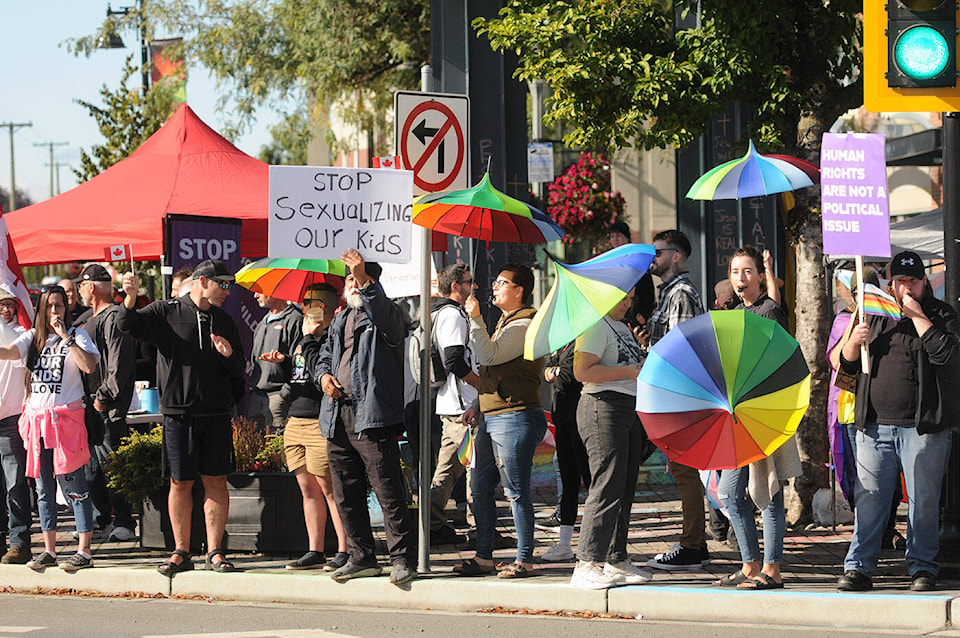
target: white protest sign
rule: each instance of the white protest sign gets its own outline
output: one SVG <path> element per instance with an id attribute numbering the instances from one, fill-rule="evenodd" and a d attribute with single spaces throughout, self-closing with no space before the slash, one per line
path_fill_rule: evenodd
<path id="1" fill-rule="evenodd" d="M 347 248 L 355 248 L 366 260 L 391 263 L 405 263 L 411 260 L 413 172 L 392 169 L 369 169 L 333 167 L 269 166 L 269 230 L 268 257 L 330 259 L 339 258 Z"/>

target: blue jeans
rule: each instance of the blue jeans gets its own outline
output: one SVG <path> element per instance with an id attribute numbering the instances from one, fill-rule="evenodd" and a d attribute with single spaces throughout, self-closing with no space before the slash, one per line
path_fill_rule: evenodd
<path id="1" fill-rule="evenodd" d="M 760 551 L 757 531 L 752 502 L 747 499 L 747 488 L 749 480 L 749 466 L 742 468 L 722 471 L 718 487 L 718 495 L 725 505 L 730 516 L 730 523 L 734 530 L 740 550 L 742 563 L 760 562 Z M 771 501 L 762 512 L 764 545 L 763 550 L 763 562 L 767 564 L 778 564 L 782 562 L 785 530 L 785 513 L 782 488 L 773 497 Z"/>
<path id="2" fill-rule="evenodd" d="M 921 435 L 912 427 L 868 423 L 865 430 L 856 432 L 855 526 L 850 546 L 844 562 L 844 570 L 855 570 L 870 577 L 875 571 L 884 531 L 890 511 L 893 494 L 902 469 L 909 503 L 905 560 L 910 576 L 922 571 L 938 574 L 939 529 L 941 488 L 951 445 L 951 434 L 949 430 Z"/>
<path id="3" fill-rule="evenodd" d="M 30 548 L 30 531 L 32 516 L 29 489 L 25 474 L 26 462 L 26 454 L 18 428 L 19 414 L 0 420 L 0 461 L 6 493 L 4 502 L 8 516 L 9 542 L 11 546 Z"/>
<path id="4" fill-rule="evenodd" d="M 472 475 L 472 485 L 477 533 L 477 557 L 492 560 L 493 543 L 496 521 L 496 508 L 494 496 L 498 472 L 510 505 L 518 537 L 517 562 L 528 563 L 532 561 L 534 538 L 534 515 L 530 486 L 533 456 L 547 429 L 546 419 L 540 407 L 494 415 L 485 415 L 479 428 L 475 445 L 477 466 Z"/>
<path id="5" fill-rule="evenodd" d="M 57 513 L 56 490 L 58 482 L 64 495 L 73 508 L 76 524 L 76 531 L 81 532 L 93 532 L 93 507 L 86 479 L 86 465 L 70 473 L 54 476 L 53 461 L 53 450 L 42 448 L 40 454 L 39 475 L 36 481 L 36 488 L 41 531 L 55 531 L 57 527 Z"/>

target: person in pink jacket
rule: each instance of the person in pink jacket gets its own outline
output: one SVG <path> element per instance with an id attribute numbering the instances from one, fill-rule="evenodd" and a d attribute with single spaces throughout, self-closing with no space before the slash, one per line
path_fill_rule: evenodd
<path id="1" fill-rule="evenodd" d="M 25 361 L 28 377 L 27 397 L 18 426 L 26 451 L 26 475 L 35 479 L 44 551 L 26 564 L 37 572 L 57 564 L 56 551 L 57 508 L 56 493 L 58 483 L 74 510 L 79 540 L 78 553 L 59 564 L 60 568 L 70 572 L 93 566 L 90 550 L 92 537 L 92 505 L 85 476 L 85 467 L 90 457 L 84 414 L 81 372 L 90 373 L 96 369 L 99 352 L 87 333 L 82 328 L 72 328 L 65 291 L 59 286 L 54 286 L 40 297 L 34 328 L 27 330 L 10 345 L 0 348 L 0 359 Z"/>

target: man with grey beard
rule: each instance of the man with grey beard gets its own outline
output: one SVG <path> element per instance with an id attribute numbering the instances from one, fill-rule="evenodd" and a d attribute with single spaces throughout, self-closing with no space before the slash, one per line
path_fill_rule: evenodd
<path id="1" fill-rule="evenodd" d="M 365 261 L 355 249 L 348 249 L 341 258 L 350 270 L 345 280 L 344 297 L 348 307 L 333 320 L 321 351 L 315 374 L 323 394 L 319 416 L 321 432 L 328 441 L 327 449 L 335 497 L 348 541 L 349 561 L 331 575 L 337 581 L 381 575 L 367 507 L 367 480 L 372 487 L 382 507 L 391 565 L 390 583 L 400 586 L 416 577 L 416 547 L 412 517 L 407 505 L 397 437 L 404 423 L 403 380 L 403 346 L 408 327 L 404 311 L 387 297 L 378 282 L 382 270 L 378 263 Z"/>

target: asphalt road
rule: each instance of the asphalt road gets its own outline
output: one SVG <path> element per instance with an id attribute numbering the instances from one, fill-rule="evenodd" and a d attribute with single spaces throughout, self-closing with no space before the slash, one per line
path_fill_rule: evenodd
<path id="1" fill-rule="evenodd" d="M 86 598 L 73 596 L 2 594 L 0 598 L 0 638 L 128 638 L 228 638 L 386 638 L 392 636 L 421 636 L 425 638 L 492 637 L 588 636 L 594 638 L 675 638 L 682 637 L 717 638 L 770 637 L 771 629 L 757 626 L 651 622 L 640 619 L 595 619 L 493 614 L 453 614 L 427 611 L 407 612 L 323 607 L 283 604 L 258 604 L 167 599 Z M 823 638 L 827 635 L 880 638 L 904 635 L 815 628 L 778 628 L 773 630 L 778 638 Z"/>

